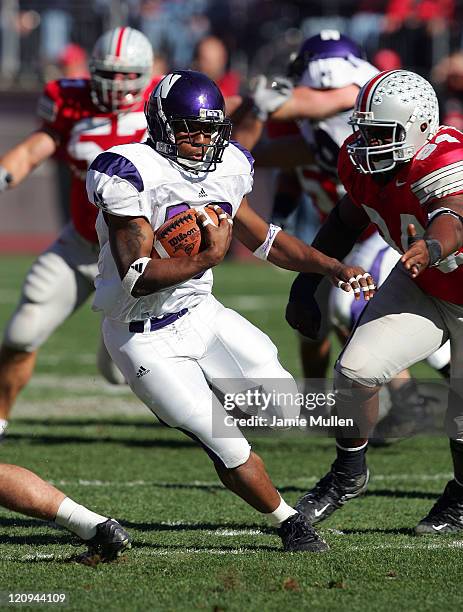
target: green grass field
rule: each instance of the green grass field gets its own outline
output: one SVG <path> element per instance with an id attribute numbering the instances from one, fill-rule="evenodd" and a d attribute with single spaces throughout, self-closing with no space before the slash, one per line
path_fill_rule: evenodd
<path id="1" fill-rule="evenodd" d="M 129 392 L 104 385 L 97 374 L 94 363 L 99 319 L 85 306 L 42 348 L 34 380 L 19 400 L 7 441 L 0 446 L 0 460 L 29 467 L 93 509 L 120 519 L 134 537 L 134 548 L 119 562 L 90 568 L 69 561 L 77 550 L 66 532 L 41 522 L 0 509 L 0 594 L 20 592 L 67 592 L 68 609 L 147 610 L 390 610 L 432 610 L 458 608 L 461 604 L 461 559 L 463 542 L 449 537 L 414 538 L 410 531 L 428 510 L 450 475 L 450 462 L 445 439 L 418 437 L 384 449 L 368 451 L 372 480 L 368 495 L 347 505 L 319 528 L 332 549 L 323 555 L 281 553 L 279 538 L 270 532 L 258 514 L 220 486 L 207 456 L 180 433 L 161 427 Z M 294 336 L 282 318 L 291 276 L 266 266 L 223 264 L 217 271 L 215 294 L 264 329 L 278 345 L 283 364 L 298 376 L 297 350 Z M 263 456 L 273 480 L 291 504 L 327 469 L 333 457 L 333 443 L 329 439 L 290 433 L 276 437 L 257 435 L 251 438 L 255 450 Z M 0 259 L 0 321 L 2 325 L 14 306 L 19 284 L 30 261 L 29 257 Z M 414 369 L 418 376 L 430 376 L 425 365 Z"/>

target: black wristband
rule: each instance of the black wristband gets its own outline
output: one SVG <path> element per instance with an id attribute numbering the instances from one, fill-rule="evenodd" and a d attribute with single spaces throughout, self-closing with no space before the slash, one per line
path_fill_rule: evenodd
<path id="1" fill-rule="evenodd" d="M 442 247 L 439 241 L 435 239 L 424 239 L 428 250 L 429 258 L 429 268 L 434 266 L 439 265 L 442 257 Z"/>

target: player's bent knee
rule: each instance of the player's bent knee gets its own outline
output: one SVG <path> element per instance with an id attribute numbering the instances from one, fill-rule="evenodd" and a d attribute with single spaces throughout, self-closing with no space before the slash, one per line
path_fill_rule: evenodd
<path id="1" fill-rule="evenodd" d="M 338 359 L 335 366 L 335 378 L 338 374 L 345 378 L 366 387 L 377 387 L 389 382 L 390 378 L 387 372 L 387 368 L 383 367 L 381 363 L 361 345 L 355 345 L 355 342 L 350 342 Z"/>
<path id="2" fill-rule="evenodd" d="M 47 339 L 51 332 L 48 327 L 41 324 L 41 310 L 40 305 L 33 303 L 25 302 L 20 305 L 8 323 L 4 333 L 3 344 L 10 349 L 19 352 L 32 353 Z"/>
<path id="3" fill-rule="evenodd" d="M 247 463 L 250 458 L 251 454 L 251 447 L 247 441 L 245 440 L 239 442 L 241 443 L 229 451 L 221 452 L 220 463 L 228 470 L 237 468 Z"/>
<path id="4" fill-rule="evenodd" d="M 334 387 L 337 398 L 346 402 L 352 402 L 358 400 L 359 395 L 364 395 L 366 399 L 376 391 L 377 384 L 365 384 L 365 381 L 351 378 L 338 369 L 338 362 L 335 367 L 334 382 Z"/>

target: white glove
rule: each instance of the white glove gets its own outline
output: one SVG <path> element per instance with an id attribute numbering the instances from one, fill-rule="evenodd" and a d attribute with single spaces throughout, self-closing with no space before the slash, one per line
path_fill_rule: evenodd
<path id="1" fill-rule="evenodd" d="M 12 181 L 12 176 L 4 167 L 0 165 L 0 194 L 8 189 L 9 185 Z"/>
<path id="2" fill-rule="evenodd" d="M 266 121 L 269 115 L 279 108 L 291 97 L 293 85 L 290 80 L 283 77 L 275 77 L 269 85 L 268 79 L 263 74 L 256 77 L 252 91 L 252 96 L 254 101 L 256 116 L 262 121 Z"/>

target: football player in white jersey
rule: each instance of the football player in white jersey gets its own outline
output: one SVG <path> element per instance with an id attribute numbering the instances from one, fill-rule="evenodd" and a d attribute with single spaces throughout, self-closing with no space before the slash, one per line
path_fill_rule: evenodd
<path id="1" fill-rule="evenodd" d="M 335 30 L 324 30 L 303 42 L 298 53 L 289 66 L 288 73 L 294 89 L 285 81 L 275 81 L 273 88 L 266 87 L 266 78 L 261 79 L 254 95 L 259 117 L 271 119 L 270 128 L 278 121 L 297 121 L 300 133 L 257 144 L 252 150 L 257 166 L 282 166 L 288 170 L 294 167 L 301 190 L 308 195 L 317 211 L 321 223 L 327 217 L 345 191 L 337 173 L 337 164 L 340 147 L 352 131 L 348 121 L 359 90 L 378 70 L 364 59 L 362 51 L 354 41 Z M 312 379 L 324 379 L 327 373 L 330 357 L 329 327 L 334 327 L 344 345 L 365 304 L 345 299 L 345 292 L 331 291 L 330 285 L 324 279 L 317 288 L 314 306 L 321 312 L 321 325 L 315 338 L 299 334 L 302 362 L 305 378 Z M 386 444 L 392 439 L 406 436 L 426 425 L 425 408 L 429 398 L 422 396 L 407 369 L 387 385 L 392 404 L 390 410 L 374 432 L 374 444 Z M 379 287 L 385 280 L 400 257 L 383 239 L 372 224 L 358 239 L 345 262 L 375 271 L 374 277 Z M 320 277 L 300 275 L 292 287 L 288 316 L 313 293 L 312 283 L 318 284 Z M 429 357 L 430 364 L 447 376 L 449 371 L 450 349 L 448 343 Z M 250 145 L 259 136 L 259 124 L 251 131 L 249 125 L 235 133 L 238 140 Z M 291 197 L 298 200 L 285 189 L 279 199 L 291 208 Z"/>
<path id="2" fill-rule="evenodd" d="M 318 272 L 329 276 L 334 284 L 368 300 L 373 292 L 373 279 L 359 267 L 347 268 L 336 260 L 324 257 L 315 250 L 261 219 L 248 205 L 246 195 L 251 191 L 253 180 L 252 158 L 246 149 L 230 141 L 231 123 L 224 115 L 224 99 L 218 88 L 206 75 L 192 71 L 177 71 L 164 77 L 152 94 L 146 107 L 149 138 L 147 142 L 114 147 L 96 158 L 90 167 L 87 178 L 87 197 L 101 209 L 97 221 L 97 230 L 101 247 L 94 308 L 104 312 L 103 332 L 106 346 L 134 392 L 166 425 L 179 429 L 200 443 L 212 459 L 222 483 L 270 519 L 278 529 L 286 551 L 320 551 L 328 548 L 306 519 L 283 501 L 269 478 L 262 463 L 236 425 L 227 421 L 227 413 L 221 403 L 214 401 L 210 385 L 225 393 L 231 379 L 237 379 L 242 388 L 254 387 L 259 379 L 264 389 L 286 383 L 286 388 L 297 392 L 293 378 L 279 363 L 276 348 L 267 336 L 235 312 L 222 306 L 212 295 L 212 268 L 222 260 L 230 244 L 233 224 L 235 235 L 257 256 L 287 269 Z M 152 259 L 154 231 L 175 214 L 191 208 L 202 222 L 206 248 L 193 257 Z M 209 223 L 204 206 L 218 205 L 220 221 L 217 227 Z M 227 424 L 225 433 L 215 430 L 217 423 Z"/>
<path id="3" fill-rule="evenodd" d="M 84 563 L 90 557 L 97 554 L 102 561 L 108 561 L 117 558 L 127 549 L 131 547 L 131 539 L 129 535 L 117 521 L 98 514 L 75 502 L 53 486 L 32 472 L 16 465 L 0 463 L 0 505 L 10 510 L 47 521 L 53 521 L 58 525 L 77 535 L 88 547 L 88 554 L 83 555 L 81 559 Z"/>
<path id="4" fill-rule="evenodd" d="M 146 122 L 143 110 L 145 100 L 157 80 L 152 77 L 153 54 L 151 44 L 145 36 L 133 28 L 119 27 L 105 33 L 97 40 L 90 59 L 91 79 L 61 79 L 47 83 L 38 105 L 38 114 L 42 124 L 39 128 L 0 158 L 0 192 L 13 188 L 30 175 L 37 166 L 52 156 L 56 156 L 68 165 L 72 174 L 70 206 L 71 220 L 54 243 L 33 264 L 26 277 L 19 303 L 6 327 L 0 352 L 0 440 L 5 431 L 11 409 L 19 392 L 28 382 L 34 370 L 37 353 L 40 347 L 50 336 L 94 291 L 94 280 L 97 270 L 98 242 L 95 230 L 96 210 L 87 200 L 85 188 L 85 177 L 88 166 L 98 154 L 113 145 L 143 140 L 146 135 Z M 123 383 L 124 379 L 109 357 L 102 341 L 98 356 L 98 365 L 101 372 L 110 383 Z"/>

